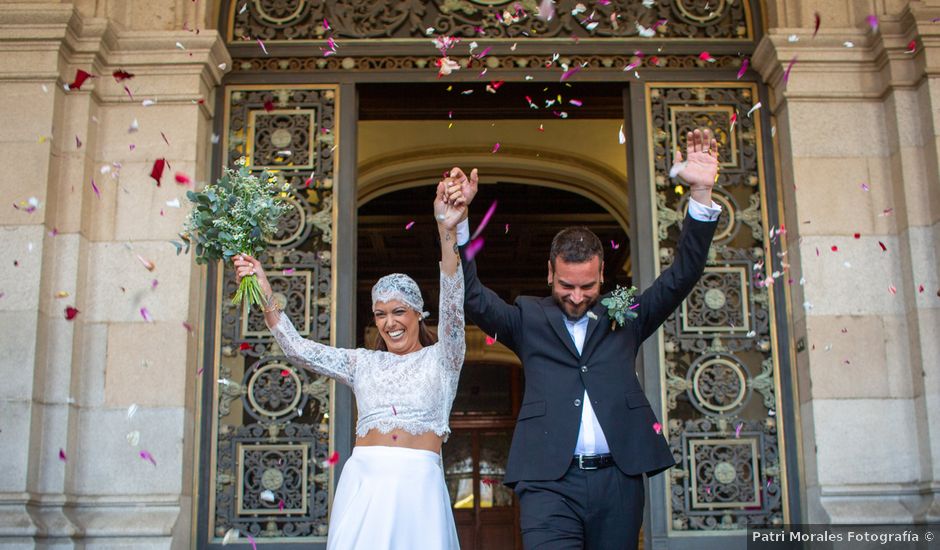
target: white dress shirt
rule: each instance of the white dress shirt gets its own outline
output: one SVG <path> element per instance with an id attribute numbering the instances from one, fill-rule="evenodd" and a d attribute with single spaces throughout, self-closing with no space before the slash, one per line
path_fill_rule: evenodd
<path id="1" fill-rule="evenodd" d="M 579 432 L 574 454 L 604 454 L 610 452 L 606 438 L 594 412 L 586 388 L 582 400 L 583 405 Z M 709 222 L 717 219 L 721 211 L 721 206 L 712 201 L 711 207 L 704 205 L 690 198 L 689 205 L 689 216 L 696 220 Z M 565 318 L 565 325 L 580 356 L 582 351 L 589 319 L 586 315 L 574 321 Z M 461 246 L 467 243 L 470 237 L 469 222 L 465 220 L 457 226 L 457 243 Z"/>

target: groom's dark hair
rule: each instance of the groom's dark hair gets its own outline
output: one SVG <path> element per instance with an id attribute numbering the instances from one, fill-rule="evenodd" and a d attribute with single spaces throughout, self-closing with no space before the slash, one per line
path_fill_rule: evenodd
<path id="1" fill-rule="evenodd" d="M 555 268 L 555 259 L 560 256 L 566 263 L 584 263 L 596 256 L 603 262 L 603 248 L 600 240 L 588 227 L 576 226 L 563 229 L 556 234 L 552 241 L 549 258 L 553 269 Z"/>

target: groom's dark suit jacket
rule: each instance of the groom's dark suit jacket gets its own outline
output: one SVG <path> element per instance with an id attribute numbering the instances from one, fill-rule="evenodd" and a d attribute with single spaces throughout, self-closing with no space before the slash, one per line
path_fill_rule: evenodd
<path id="1" fill-rule="evenodd" d="M 550 297 L 519 296 L 511 306 L 481 283 L 477 276 L 475 263 L 464 255 L 465 317 L 515 352 L 522 362 L 525 375 L 525 391 L 512 441 L 504 483 L 511 486 L 520 480 L 535 481 L 556 480 L 563 476 L 571 464 L 580 426 L 585 387 L 618 469 L 625 473 L 655 475 L 676 464 L 663 433 L 657 434 L 653 426 L 658 421 L 639 383 L 635 370 L 635 359 L 641 343 L 654 332 L 682 302 L 702 275 L 717 222 L 702 222 L 687 216 L 684 221 L 675 260 L 638 298 L 637 318 L 613 329 L 605 307 L 599 301 L 591 310 L 597 318 L 589 320 L 582 352 L 580 356 L 564 323 L 563 312 Z"/>

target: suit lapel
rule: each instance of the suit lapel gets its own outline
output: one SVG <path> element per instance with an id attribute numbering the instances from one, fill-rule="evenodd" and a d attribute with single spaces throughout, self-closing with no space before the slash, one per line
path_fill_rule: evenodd
<path id="1" fill-rule="evenodd" d="M 576 357 L 580 357 L 564 321 L 564 313 L 554 301 L 552 297 L 548 296 L 542 300 L 542 306 L 549 323 L 558 337 L 572 354 Z"/>
<path id="2" fill-rule="evenodd" d="M 590 311 L 594 314 L 594 318 L 590 318 L 587 326 L 584 344 L 582 347 L 582 352 L 581 357 L 586 360 L 592 351 L 597 339 L 591 340 L 597 331 L 598 336 L 605 331 L 603 330 L 596 331 L 599 325 L 604 324 L 609 325 L 609 319 L 607 315 L 606 307 L 600 303 L 600 299 L 606 296 L 602 296 Z"/>

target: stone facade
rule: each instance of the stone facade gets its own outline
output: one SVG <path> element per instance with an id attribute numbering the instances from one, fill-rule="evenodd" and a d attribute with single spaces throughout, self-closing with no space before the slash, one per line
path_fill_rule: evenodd
<path id="1" fill-rule="evenodd" d="M 2 122 L 0 238 L 0 377 L 0 440 L 0 547 L 185 548 L 192 546 L 194 435 L 205 272 L 169 247 L 185 215 L 185 188 L 174 181 L 176 171 L 203 182 L 211 172 L 215 89 L 230 58 L 215 28 L 218 8 L 214 3 L 167 0 L 112 2 L 101 0 L 0 2 L 0 118 Z M 752 61 L 772 90 L 778 160 L 792 276 L 806 284 L 792 286 L 791 323 L 798 350 L 793 368 L 799 384 L 804 523 L 940 521 L 940 255 L 940 22 L 940 0 L 880 2 L 878 31 L 869 28 L 867 8 L 852 2 L 767 0 L 767 31 Z M 79 68 L 97 75 L 78 90 L 64 90 Z M 149 175 L 155 159 L 171 160 L 159 187 Z M 110 76 L 118 68 L 136 75 L 120 83 Z M 139 457 L 141 449 L 152 453 L 157 467 Z M 74 320 L 65 320 L 66 306 L 80 310 Z M 813 39 L 814 12 L 824 23 Z M 24 202 L 33 196 L 40 206 L 31 213 Z M 130 432 L 140 432 L 137 447 L 127 443 Z M 787 83 L 783 71 L 796 58 Z M 137 256 L 157 266 L 149 272 Z M 167 205 L 178 198 L 184 208 Z"/>

